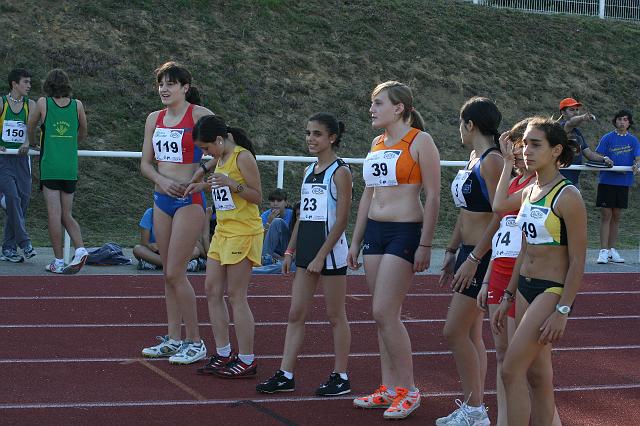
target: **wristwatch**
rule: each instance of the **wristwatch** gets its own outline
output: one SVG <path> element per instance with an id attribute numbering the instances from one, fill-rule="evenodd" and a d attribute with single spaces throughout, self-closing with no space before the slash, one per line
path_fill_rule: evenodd
<path id="1" fill-rule="evenodd" d="M 571 311 L 571 307 L 567 305 L 563 305 L 557 304 L 556 307 L 556 311 L 561 314 L 564 315 L 568 315 Z"/>
<path id="2" fill-rule="evenodd" d="M 240 193 L 244 191 L 245 187 L 240 182 L 236 187 L 235 193 Z"/>

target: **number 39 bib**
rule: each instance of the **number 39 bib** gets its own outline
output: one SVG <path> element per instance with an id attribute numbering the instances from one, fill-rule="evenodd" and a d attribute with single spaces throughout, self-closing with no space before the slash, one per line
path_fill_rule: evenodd
<path id="1" fill-rule="evenodd" d="M 402 152 L 401 150 L 382 150 L 380 151 L 370 152 L 367 156 L 364 162 L 363 173 L 364 180 L 367 187 L 371 187 L 394 186 L 398 185 L 396 174 L 396 168 L 397 162 Z"/>
<path id="2" fill-rule="evenodd" d="M 6 142 L 15 143 L 24 143 L 26 136 L 26 125 L 24 122 L 11 120 L 5 120 L 3 123 L 2 136 L 2 140 Z"/>
<path id="3" fill-rule="evenodd" d="M 492 240 L 492 258 L 516 258 L 521 250 L 522 237 L 518 226 L 516 222 L 516 215 L 508 215 L 502 218 L 499 228 Z"/>
<path id="4" fill-rule="evenodd" d="M 184 129 L 156 128 L 153 135 L 152 140 L 155 155 L 155 159 L 159 161 L 180 163 L 183 161 L 182 148 L 182 138 L 184 133 Z"/>
<path id="5" fill-rule="evenodd" d="M 301 190 L 300 221 L 326 221 L 327 217 L 328 203 L 327 204 L 328 190 L 327 184 L 303 184 Z"/>

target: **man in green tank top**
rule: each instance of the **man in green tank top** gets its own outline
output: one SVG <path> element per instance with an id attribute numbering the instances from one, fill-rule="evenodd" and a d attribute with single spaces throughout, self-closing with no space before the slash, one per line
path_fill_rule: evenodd
<path id="1" fill-rule="evenodd" d="M 0 139 L 0 152 L 9 149 L 18 149 L 18 155 L 8 154 L 0 155 L 0 192 L 5 196 L 6 216 L 0 260 L 8 261 L 16 263 L 23 262 L 25 257 L 30 258 L 36 255 L 26 229 L 25 218 L 31 195 L 31 164 L 28 155 L 30 143 L 27 133 L 27 124 L 29 113 L 36 108 L 36 103 L 27 97 L 31 87 L 31 75 L 26 69 L 14 69 L 8 75 L 9 93 L 1 98 L 0 113 L 0 128 L 2 132 Z M 24 257 L 17 252 L 18 246 L 22 249 Z"/>

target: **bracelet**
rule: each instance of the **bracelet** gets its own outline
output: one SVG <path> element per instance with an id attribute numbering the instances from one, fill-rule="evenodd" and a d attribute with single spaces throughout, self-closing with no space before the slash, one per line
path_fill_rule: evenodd
<path id="1" fill-rule="evenodd" d="M 512 292 L 505 288 L 504 293 L 507 296 L 506 299 L 507 300 L 511 302 L 515 301 L 515 296 Z M 503 298 L 505 298 L 504 295 Z"/>
<path id="2" fill-rule="evenodd" d="M 483 282 L 482 285 L 489 285 L 489 282 Z"/>
<path id="3" fill-rule="evenodd" d="M 473 254 L 471 251 L 466 259 L 478 265 L 481 263 L 481 260 L 474 255 Z"/>
<path id="4" fill-rule="evenodd" d="M 287 249 L 284 253 L 285 257 L 287 255 L 293 256 L 295 252 L 295 250 L 291 250 Z"/>
<path id="5" fill-rule="evenodd" d="M 455 249 L 447 247 L 445 250 L 445 254 L 446 253 L 456 254 L 457 253 L 457 249 Z"/>
<path id="6" fill-rule="evenodd" d="M 201 163 L 200 166 L 203 170 L 205 173 L 205 174 L 209 172 L 209 170 L 207 169 L 205 164 L 203 163 Z"/>
<path id="7" fill-rule="evenodd" d="M 431 248 L 432 246 L 433 245 L 429 245 L 419 244 L 420 247 Z"/>

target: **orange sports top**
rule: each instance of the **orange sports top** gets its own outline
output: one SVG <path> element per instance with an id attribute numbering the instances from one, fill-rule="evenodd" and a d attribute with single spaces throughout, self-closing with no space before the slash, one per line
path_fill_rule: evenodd
<path id="1" fill-rule="evenodd" d="M 422 182 L 421 170 L 419 165 L 412 157 L 409 150 L 413 141 L 420 131 L 419 129 L 411 128 L 405 136 L 395 145 L 390 147 L 385 146 L 384 142 L 387 136 L 386 132 L 382 135 L 373 147 L 372 152 L 384 150 L 401 150 L 402 152 L 396 164 L 396 179 L 399 184 L 421 184 Z"/>

